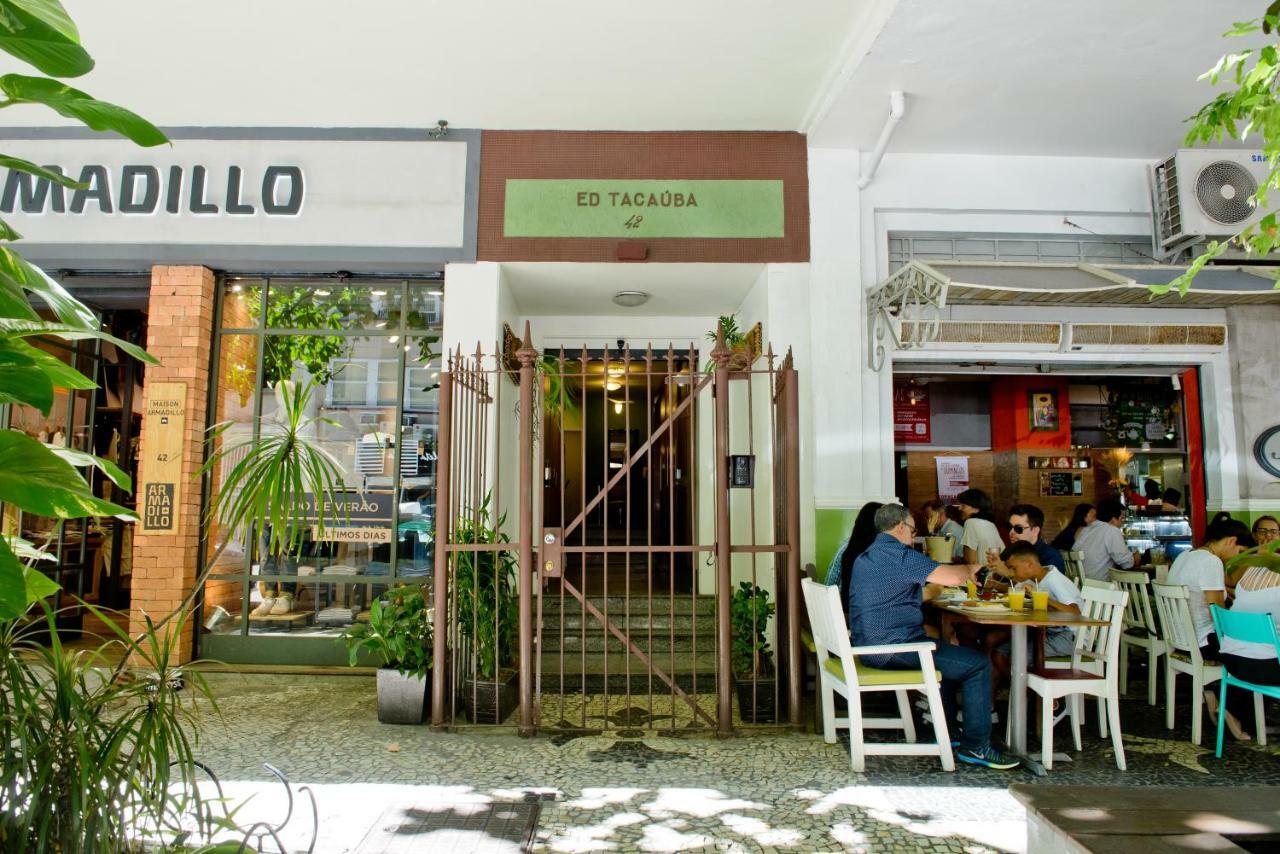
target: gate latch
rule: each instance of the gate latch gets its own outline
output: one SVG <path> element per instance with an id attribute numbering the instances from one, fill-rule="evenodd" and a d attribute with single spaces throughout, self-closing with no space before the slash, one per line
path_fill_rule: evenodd
<path id="1" fill-rule="evenodd" d="M 539 550 L 542 574 L 542 578 L 558 578 L 562 576 L 563 569 L 562 556 L 562 530 L 558 528 L 545 528 L 542 537 L 542 544 Z"/>

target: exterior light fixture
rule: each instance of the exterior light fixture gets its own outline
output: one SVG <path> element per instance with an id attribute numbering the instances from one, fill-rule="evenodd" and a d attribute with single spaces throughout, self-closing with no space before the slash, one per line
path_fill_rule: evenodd
<path id="1" fill-rule="evenodd" d="M 646 292 L 635 290 L 624 290 L 613 294 L 612 301 L 616 304 L 623 307 L 632 308 L 642 305 L 649 300 L 650 294 Z"/>
<path id="2" fill-rule="evenodd" d="M 614 401 L 614 414 L 621 415 L 623 411 L 623 402 L 619 401 Z"/>
<path id="3" fill-rule="evenodd" d="M 621 384 L 619 381 L 610 379 L 606 383 L 605 390 L 611 392 L 621 389 Z"/>

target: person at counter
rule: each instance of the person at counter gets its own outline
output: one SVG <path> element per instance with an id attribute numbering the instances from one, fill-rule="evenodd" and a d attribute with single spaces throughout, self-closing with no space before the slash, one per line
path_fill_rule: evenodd
<path id="1" fill-rule="evenodd" d="M 963 562 L 967 564 L 985 564 L 991 551 L 999 554 L 1005 545 L 993 521 L 993 504 L 989 495 L 982 490 L 972 488 L 963 491 L 956 497 L 955 504 L 959 509 L 964 521 L 962 544 L 964 548 Z"/>
<path id="2" fill-rule="evenodd" d="M 1085 502 L 1076 505 L 1071 520 L 1052 541 L 1051 545 L 1061 551 L 1071 550 L 1075 548 L 1075 539 L 1079 531 L 1093 523 L 1097 517 L 1096 508 L 1092 504 Z"/>
<path id="3" fill-rule="evenodd" d="M 1060 551 L 1042 539 L 1042 532 L 1044 521 L 1044 515 L 1042 509 L 1030 504 L 1017 504 L 1010 508 L 1008 521 L 1010 528 L 1009 540 L 1012 545 L 1021 542 L 1032 545 L 1041 566 L 1054 567 L 1061 572 L 1066 567 Z"/>
<path id="4" fill-rule="evenodd" d="M 1170 488 L 1163 491 L 1160 507 L 1160 512 L 1167 513 L 1179 513 L 1183 511 L 1180 505 L 1182 496 L 1181 492 L 1175 489 Z"/>
<path id="5" fill-rule="evenodd" d="M 909 511 L 900 504 L 886 504 L 875 513 L 876 540 L 855 562 L 850 586 L 849 621 L 852 642 L 855 647 L 930 641 L 924 630 L 923 598 L 926 584 L 959 585 L 974 578 L 978 565 L 943 565 L 914 550 L 915 524 Z M 956 727 L 956 692 L 961 691 L 964 716 L 963 728 L 950 729 L 960 733 L 960 745 L 955 757 L 962 762 L 1003 770 L 1018 767 L 1019 761 L 1008 759 L 991 746 L 991 661 L 979 651 L 933 640 L 933 662 L 942 677 L 942 698 L 950 726 Z M 920 662 L 917 654 L 865 655 L 860 659 L 873 668 L 919 670 Z"/>
<path id="6" fill-rule="evenodd" d="M 1251 532 L 1258 546 L 1263 546 L 1280 538 L 1280 520 L 1270 515 L 1264 515 L 1254 521 Z"/>
<path id="7" fill-rule="evenodd" d="M 1086 577 L 1102 581 L 1109 581 L 1111 568 L 1130 569 L 1137 565 L 1135 555 L 1129 551 L 1122 531 L 1125 517 L 1125 507 L 1116 499 L 1106 499 L 1098 503 L 1096 521 L 1079 531 L 1075 538 L 1074 548 L 1082 553 L 1082 570 Z"/>

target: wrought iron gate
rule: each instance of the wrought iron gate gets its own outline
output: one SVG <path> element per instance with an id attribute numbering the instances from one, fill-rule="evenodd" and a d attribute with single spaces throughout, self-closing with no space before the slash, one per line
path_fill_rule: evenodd
<path id="1" fill-rule="evenodd" d="M 734 631 L 731 608 L 735 583 L 769 591 L 778 609 L 767 634 L 774 664 L 763 679 L 742 681 L 740 720 L 798 724 L 800 719 L 798 402 L 796 373 L 789 355 L 735 353 L 718 341 L 702 366 L 696 350 L 537 352 L 525 336 L 492 356 L 452 354 L 441 378 L 434 587 L 437 610 L 432 716 L 435 725 L 504 721 L 503 698 L 518 708 L 519 730 L 673 729 L 706 728 L 724 734 L 733 730 Z M 758 661 L 743 643 L 769 616 L 757 610 L 738 626 L 740 660 Z"/>

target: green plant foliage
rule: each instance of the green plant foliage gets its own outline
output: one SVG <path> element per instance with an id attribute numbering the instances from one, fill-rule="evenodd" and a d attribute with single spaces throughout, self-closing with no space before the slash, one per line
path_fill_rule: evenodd
<path id="1" fill-rule="evenodd" d="M 511 667 L 515 662 L 518 616 L 516 557 L 510 549 L 493 551 L 461 551 L 457 553 L 454 581 L 458 624 L 463 637 L 471 642 L 477 676 L 484 680 L 495 680 L 501 670 Z M 490 493 L 474 511 L 464 512 L 455 523 L 453 534 L 455 543 L 472 545 L 509 543 L 509 537 L 500 530 L 505 522 L 505 514 L 493 520 L 490 510 Z"/>
<path id="2" fill-rule="evenodd" d="M 94 61 L 80 45 L 78 29 L 58 0 L 0 0 L 0 49 L 46 73 L 58 77 L 78 77 L 93 69 Z"/>
<path id="3" fill-rule="evenodd" d="M 198 697 L 218 709 L 207 684 L 198 672 L 184 672 L 177 666 L 181 619 L 164 633 L 152 626 L 137 640 L 92 606 L 112 634 L 90 649 L 67 649 L 56 634 L 55 614 L 41 602 L 44 620 L 24 624 L 13 620 L 0 625 L 0 670 L 6 690 L 0 692 L 0 850 L 32 852 L 113 852 L 138 850 L 136 842 L 146 838 L 181 843 L 187 835 L 175 826 L 180 814 L 200 814 L 200 796 L 193 778 L 199 720 Z M 133 680 L 110 663 L 119 658 L 135 661 L 145 676 Z"/>
<path id="4" fill-rule="evenodd" d="M 1261 17 L 1235 24 L 1223 37 L 1240 40 L 1262 34 L 1269 43 L 1250 46 L 1225 54 L 1199 78 L 1215 86 L 1225 82 L 1229 85 L 1193 116 L 1185 140 L 1185 145 L 1210 144 L 1225 140 L 1258 140 L 1270 172 L 1252 198 L 1258 206 L 1269 212 L 1256 223 L 1248 226 L 1227 240 L 1210 242 L 1185 273 L 1166 285 L 1149 286 L 1154 294 L 1164 294 L 1174 290 L 1185 296 L 1196 276 L 1209 262 L 1223 254 L 1233 245 L 1258 258 L 1266 257 L 1280 246 L 1280 230 L 1277 226 L 1277 212 L 1268 210 L 1268 192 L 1280 187 L 1280 100 L 1277 96 L 1277 82 L 1280 69 L 1280 3 L 1271 2 Z"/>
<path id="5" fill-rule="evenodd" d="M 386 667 L 394 667 L 404 676 L 423 677 L 432 668 L 433 610 L 427 606 L 426 590 L 418 585 L 407 585 L 389 590 L 371 604 L 369 623 L 355 623 L 343 635 L 348 647 L 350 666 L 356 666 L 361 651 L 377 656 Z"/>
<path id="6" fill-rule="evenodd" d="M 1280 540 L 1276 540 L 1267 544 L 1253 547 L 1227 560 L 1225 564 L 1226 573 L 1230 575 L 1255 566 L 1262 566 L 1280 574 Z"/>
<path id="7" fill-rule="evenodd" d="M 278 382 L 291 379 L 297 365 L 302 365 L 319 385 L 327 385 L 333 374 L 332 361 L 345 358 L 350 352 L 350 340 L 341 336 L 297 335 L 267 335 L 264 342 L 264 361 L 263 382 L 266 387 L 272 387 Z M 268 329 L 323 329 L 342 330 L 351 326 L 354 319 L 339 307 L 356 300 L 357 292 L 349 288 L 341 290 L 333 300 L 318 301 L 312 288 L 272 288 L 267 296 L 266 325 Z M 251 300 L 258 289 L 251 289 Z"/>
<path id="8" fill-rule="evenodd" d="M 756 679 L 772 676 L 774 672 L 772 654 L 766 639 L 766 631 L 769 620 L 776 612 L 776 604 L 771 602 L 768 591 L 750 582 L 742 581 L 734 592 L 730 604 L 732 632 L 731 661 L 734 674 L 740 678 Z"/>
<path id="9" fill-rule="evenodd" d="M 295 552 L 302 546 L 311 523 L 294 524 L 313 496 L 319 505 L 315 514 L 318 539 L 342 517 L 338 511 L 322 512 L 324 507 L 339 507 L 345 483 L 341 464 L 327 451 L 310 438 L 319 424 L 336 424 L 332 420 L 307 416 L 307 407 L 318 385 L 312 381 L 281 384 L 283 408 L 272 420 L 264 419 L 259 436 L 221 448 L 210 455 L 200 474 L 208 474 L 227 464 L 206 514 L 206 526 L 216 524 L 228 533 L 227 542 L 234 536 L 246 543 L 261 535 L 265 554 L 276 557 Z M 233 423 L 223 422 L 210 429 L 210 442 L 216 445 Z M 207 562 L 213 567 L 217 556 Z"/>

